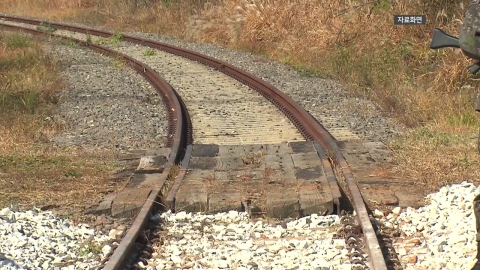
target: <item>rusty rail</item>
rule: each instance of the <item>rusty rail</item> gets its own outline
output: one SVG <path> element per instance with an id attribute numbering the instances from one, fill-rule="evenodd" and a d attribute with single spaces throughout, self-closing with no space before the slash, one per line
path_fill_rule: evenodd
<path id="1" fill-rule="evenodd" d="M 193 60 L 214 68 L 258 91 L 262 95 L 278 107 L 293 123 L 307 140 L 319 141 L 325 150 L 333 155 L 332 163 L 333 161 L 341 171 L 349 188 L 349 192 L 352 197 L 352 203 L 357 215 L 361 232 L 365 238 L 369 255 L 369 259 L 374 270 L 387 270 L 386 264 L 375 232 L 370 221 L 367 209 L 362 196 L 347 162 L 336 143 L 332 135 L 305 110 L 290 98 L 272 85 L 249 73 L 239 69 L 227 63 L 193 51 L 177 47 L 163 43 L 139 38 L 129 35 L 123 35 L 123 41 L 134 43 L 162 50 L 166 52 Z M 115 34 L 113 32 L 64 24 L 60 23 L 48 22 L 48 24 L 60 29 L 105 37 L 109 37 Z M 4 15 L 0 15 L 0 19 L 36 25 L 41 25 L 43 21 Z M 118 269 L 116 268 L 104 268 L 107 269 Z"/>

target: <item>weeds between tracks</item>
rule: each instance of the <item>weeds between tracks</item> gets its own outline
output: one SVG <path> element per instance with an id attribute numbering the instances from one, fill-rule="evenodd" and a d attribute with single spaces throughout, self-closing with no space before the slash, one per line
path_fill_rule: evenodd
<path id="1" fill-rule="evenodd" d="M 438 27 L 456 35 L 468 1 L 440 0 L 416 0 L 404 1 L 382 0 L 332 0 L 280 1 L 263 0 L 255 1 L 239 0 L 189 1 L 139 1 L 125 0 L 85 1 L 41 0 L 30 3 L 26 10 L 21 0 L 4 0 L 1 12 L 78 22 L 98 26 L 103 26 L 120 31 L 133 30 L 158 33 L 201 43 L 214 43 L 231 48 L 256 52 L 290 65 L 306 76 L 317 76 L 336 79 L 344 82 L 353 95 L 369 98 L 386 114 L 395 118 L 399 123 L 411 128 L 412 132 L 392 142 L 390 146 L 395 151 L 397 167 L 385 169 L 392 174 L 401 170 L 406 178 L 415 179 L 426 190 L 435 190 L 441 185 L 457 182 L 466 179 L 478 182 L 480 169 L 474 145 L 479 116 L 473 110 L 474 99 L 480 85 L 477 79 L 467 73 L 468 60 L 454 49 L 432 50 L 428 48 L 433 28 Z M 394 14 L 426 14 L 428 24 L 421 26 L 393 26 Z"/>
<path id="2" fill-rule="evenodd" d="M 0 208 L 13 206 L 20 208 L 34 206 L 57 207 L 83 207 L 101 198 L 102 193 L 113 187 L 105 177 L 113 167 L 110 154 L 88 153 L 78 148 L 65 149 L 52 147 L 49 141 L 56 133 L 64 129 L 64 124 L 54 117 L 54 110 L 58 100 L 58 95 L 65 86 L 59 73 L 60 65 L 56 60 L 44 52 L 44 48 L 37 41 L 26 35 L 15 33 L 0 32 L 0 39 Z"/>

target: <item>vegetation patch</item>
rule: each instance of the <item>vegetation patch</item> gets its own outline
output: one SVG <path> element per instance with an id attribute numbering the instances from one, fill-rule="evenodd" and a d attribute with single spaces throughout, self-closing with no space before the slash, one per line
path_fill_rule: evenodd
<path id="1" fill-rule="evenodd" d="M 87 151 L 81 148 L 73 147 L 65 148 L 53 147 L 50 142 L 54 135 L 64 130 L 64 123 L 54 118 L 54 110 L 58 100 L 58 96 L 64 87 L 60 72 L 60 65 L 57 60 L 48 55 L 38 41 L 24 34 L 11 32 L 1 32 L 0 37 L 0 208 L 10 206 L 21 208 L 28 208 L 32 206 L 43 206 L 81 209 L 101 199 L 102 193 L 117 188 L 107 177 L 113 170 L 113 153 Z"/>
<path id="2" fill-rule="evenodd" d="M 154 50 L 152 49 L 148 49 L 144 52 L 144 56 L 152 56 L 156 54 Z"/>

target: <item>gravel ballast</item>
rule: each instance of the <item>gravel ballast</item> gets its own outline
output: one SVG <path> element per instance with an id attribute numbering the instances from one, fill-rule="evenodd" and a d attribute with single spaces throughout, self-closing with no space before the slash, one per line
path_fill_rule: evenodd
<path id="1" fill-rule="evenodd" d="M 401 212 L 395 210 L 386 216 L 379 210 L 374 213 L 378 221 L 393 229 L 398 229 L 401 233 L 401 237 L 396 238 L 394 242 L 395 249 L 406 269 L 446 269 L 450 270 L 461 269 L 470 269 L 476 261 L 476 228 L 473 210 L 473 198 L 480 193 L 480 188 L 464 181 L 460 184 L 442 187 L 438 192 L 427 196 L 428 205 L 418 209 L 408 208 Z"/>
<path id="2" fill-rule="evenodd" d="M 109 233 L 105 234 L 92 228 L 86 224 L 80 224 L 74 225 L 70 220 L 57 217 L 50 211 L 45 212 L 34 210 L 23 212 L 17 212 L 8 208 L 0 209 L 0 270 L 23 269 L 93 269 L 99 266 L 101 261 L 112 249 L 112 245 L 119 244 L 115 241 L 121 237 L 125 229 L 123 226 L 113 229 Z"/>
<path id="3" fill-rule="evenodd" d="M 314 215 L 291 221 L 273 224 L 264 220 L 251 221 L 247 213 L 231 212 L 212 215 L 196 214 L 181 212 L 174 214 L 168 212 L 161 214 L 163 245 L 156 245 L 153 255 L 145 269 L 175 269 L 175 267 L 186 267 L 192 269 L 350 269 L 344 239 L 335 239 L 334 235 L 340 223 L 337 216 L 320 216 Z M 428 196 L 429 203 L 424 207 L 418 209 L 408 208 L 402 211 L 398 207 L 385 217 L 380 210 L 373 211 L 377 221 L 400 231 L 401 236 L 394 238 L 394 246 L 406 270 L 411 269 L 469 269 L 475 262 L 476 247 L 475 236 L 475 223 L 473 213 L 472 201 L 475 195 L 480 193 L 480 188 L 465 182 L 461 184 L 443 187 L 439 192 Z M 74 225 L 69 221 L 55 216 L 50 212 L 33 211 L 16 212 L 7 208 L 0 210 L 0 269 L 89 269 L 100 264 L 103 256 L 109 252 L 123 232 L 124 227 L 119 227 L 104 233 L 91 228 L 87 225 Z"/>
<path id="4" fill-rule="evenodd" d="M 154 88 L 141 76 L 132 69 L 121 64 L 119 60 L 112 59 L 86 49 L 76 47 L 50 44 L 49 52 L 57 59 L 59 59 L 64 67 L 63 75 L 67 88 L 62 92 L 55 120 L 64 122 L 67 126 L 66 132 L 54 138 L 54 143 L 61 146 L 78 145 L 103 149 L 127 151 L 162 147 L 167 133 L 167 118 L 162 100 Z"/>
<path id="5" fill-rule="evenodd" d="M 281 224 L 269 224 L 263 220 L 251 221 L 247 213 L 231 212 L 212 215 L 196 214 L 181 212 L 174 214 L 167 212 L 161 215 L 165 240 L 164 245 L 157 247 L 146 269 L 209 269 L 351 269 L 348 258 L 344 239 L 333 239 L 334 233 L 340 227 L 338 216 L 321 216 L 313 215 Z"/>

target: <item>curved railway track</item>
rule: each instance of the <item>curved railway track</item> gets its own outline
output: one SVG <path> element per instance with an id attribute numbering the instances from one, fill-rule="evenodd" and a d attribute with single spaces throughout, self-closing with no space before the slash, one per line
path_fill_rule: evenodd
<path id="1" fill-rule="evenodd" d="M 202 172 L 212 172 L 225 180 L 231 180 L 228 171 L 244 169 L 241 165 L 248 164 L 251 170 L 254 157 L 249 154 L 263 152 L 264 158 L 273 158 L 272 163 L 265 161 L 262 170 L 272 164 L 280 164 L 280 168 L 269 168 L 280 173 L 277 177 L 286 179 L 290 176 L 282 165 L 287 166 L 279 155 L 286 155 L 304 166 L 312 170 L 312 162 L 323 168 L 323 184 L 329 189 L 329 197 L 339 214 L 341 207 L 339 200 L 341 196 L 334 171 L 338 172 L 346 184 L 344 188 L 357 215 L 342 217 L 343 229 L 341 233 L 351 250 L 350 257 L 352 263 L 360 266 L 378 270 L 387 269 L 387 264 L 378 239 L 367 208 L 347 162 L 333 138 L 326 129 L 305 110 L 278 89 L 256 77 L 229 64 L 192 51 L 153 41 L 122 34 L 122 41 L 160 50 L 164 66 L 153 61 L 145 65 L 140 53 L 133 57 L 112 49 L 91 41 L 114 36 L 111 32 L 51 22 L 47 23 L 37 20 L 1 15 L 0 27 L 11 30 L 18 30 L 37 35 L 48 35 L 58 38 L 71 40 L 107 55 L 119 58 L 128 63 L 157 89 L 168 109 L 168 138 L 165 144 L 169 154 L 162 172 L 146 186 L 150 189 L 148 197 L 136 216 L 134 223 L 102 269 L 123 269 L 128 264 L 132 265 L 132 253 L 136 256 L 134 263 L 150 253 L 149 242 L 155 233 L 148 220 L 157 209 L 160 202 L 173 210 L 195 204 L 200 206 L 193 207 L 192 211 L 214 211 L 237 210 L 252 211 L 253 206 L 257 206 L 251 196 L 254 190 L 238 195 L 238 199 L 228 201 L 232 187 L 227 185 L 232 181 L 224 181 L 216 191 L 208 190 L 206 205 L 189 199 L 198 195 L 190 190 L 199 190 L 198 179 L 206 180 Z M 297 216 L 309 214 L 310 204 L 299 199 L 294 212 Z M 215 76 L 214 87 L 202 85 L 198 78 L 204 76 Z M 304 181 L 305 185 L 297 193 L 304 194 L 312 191 L 312 182 Z M 182 85 L 183 80 L 199 82 L 197 89 L 190 89 Z M 389 261 L 395 261 L 395 251 L 388 244 L 382 248 L 388 248 Z M 51 27 L 51 32 L 39 31 L 32 27 L 41 25 Z M 287 180 L 283 185 L 268 187 L 283 193 Z M 232 82 L 225 75 L 235 79 L 250 88 Z M 322 208 L 331 213 L 334 208 L 327 206 Z M 209 166 L 214 157 L 218 166 Z M 245 122 L 240 126 L 231 124 L 237 121 Z M 190 59 L 197 63 L 189 63 L 181 59 Z M 269 103 L 259 99 L 258 95 L 263 96 Z M 252 181 L 252 189 L 260 181 Z M 277 213 L 274 207 L 266 212 Z M 211 204 L 215 199 L 219 201 L 218 205 Z M 263 197 L 274 197 L 271 192 Z M 165 71 L 168 66 L 176 68 Z M 189 72 L 184 71 L 187 64 Z M 314 206 L 312 211 L 319 211 Z"/>

